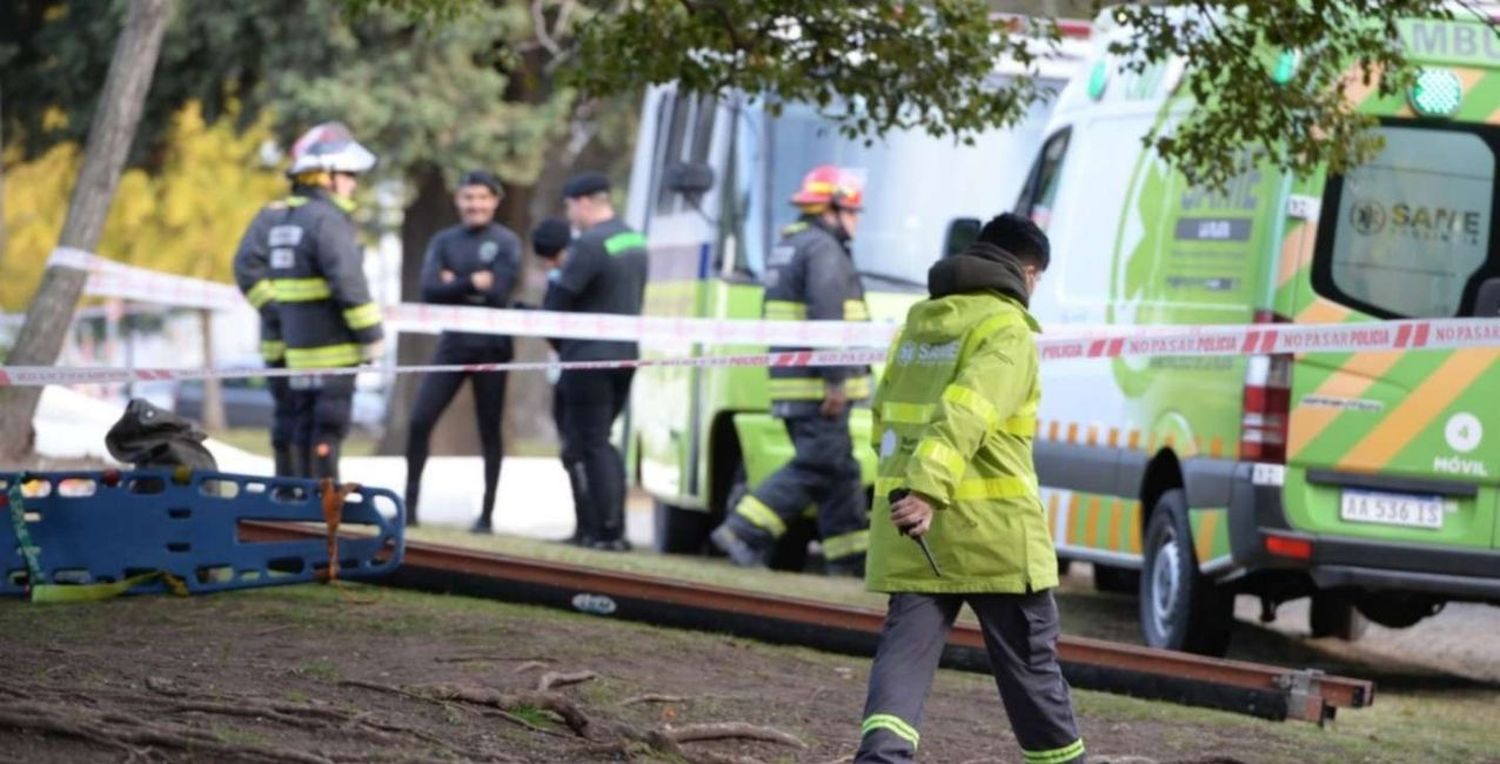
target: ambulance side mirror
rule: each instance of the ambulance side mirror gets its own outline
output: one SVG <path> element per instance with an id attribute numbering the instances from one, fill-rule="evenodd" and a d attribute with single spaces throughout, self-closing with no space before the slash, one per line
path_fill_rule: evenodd
<path id="1" fill-rule="evenodd" d="M 1486 318 L 1500 318 L 1500 278 L 1492 277 L 1481 283 L 1477 295 L 1473 313 L 1473 317 Z"/>
<path id="2" fill-rule="evenodd" d="M 976 241 L 983 225 L 980 220 L 973 218 L 955 218 L 950 222 L 945 235 L 942 256 L 947 257 L 957 254 L 965 250 Z"/>
<path id="3" fill-rule="evenodd" d="M 706 163 L 676 163 L 667 168 L 664 177 L 664 184 L 670 191 L 690 197 L 700 196 L 712 189 L 715 181 L 714 169 Z"/>

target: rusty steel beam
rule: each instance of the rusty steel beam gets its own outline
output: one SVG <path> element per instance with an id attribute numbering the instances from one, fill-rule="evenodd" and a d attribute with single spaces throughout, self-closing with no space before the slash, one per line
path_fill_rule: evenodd
<path id="1" fill-rule="evenodd" d="M 872 653 L 885 618 L 879 611 L 741 590 L 426 543 L 407 541 L 404 562 L 388 583 L 399 586 L 517 600 L 660 624 L 729 631 L 752 637 L 862 654 Z M 1338 708 L 1362 708 L 1374 702 L 1373 682 L 1247 662 L 1213 658 L 1092 639 L 1064 636 L 1059 641 L 1060 658 L 1070 682 L 1080 687 L 1241 712 L 1272 719 L 1292 718 L 1321 723 L 1332 718 Z M 973 670 L 988 670 L 981 631 L 972 624 L 955 624 L 944 664 Z M 245 521 L 241 526 L 242 539 L 267 541 L 322 535 L 315 527 Z"/>

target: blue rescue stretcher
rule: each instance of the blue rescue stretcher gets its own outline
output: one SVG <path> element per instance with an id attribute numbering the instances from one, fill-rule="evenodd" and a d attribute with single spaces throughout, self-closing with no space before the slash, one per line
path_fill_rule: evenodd
<path id="1" fill-rule="evenodd" d="M 321 490 L 317 481 L 181 470 L 93 471 L 0 474 L 0 596 L 29 596 L 40 601 L 92 600 L 125 593 L 203 593 L 328 579 L 330 545 L 327 539 L 264 542 L 248 540 L 242 522 L 316 524 L 326 531 Z M 337 578 L 371 579 L 387 575 L 400 565 L 404 551 L 404 506 L 394 491 L 361 486 L 344 497 L 337 543 Z"/>

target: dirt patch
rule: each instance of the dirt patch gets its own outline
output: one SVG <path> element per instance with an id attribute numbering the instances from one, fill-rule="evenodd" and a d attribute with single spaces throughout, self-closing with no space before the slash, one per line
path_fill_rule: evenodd
<path id="1" fill-rule="evenodd" d="M 345 591 L 309 585 L 201 598 L 135 598 L 77 607 L 0 603 L 0 757 L 30 762 L 238 760 L 363 761 L 471 760 L 510 761 L 613 761 L 637 759 L 704 761 L 827 762 L 849 759 L 857 741 L 868 661 L 705 634 L 676 631 L 483 601 L 362 588 Z M 1403 761 L 1477 761 L 1496 749 L 1492 740 L 1371 740 L 1369 735 L 1326 731 L 1081 692 L 1076 697 L 1094 761 Z M 923 759 L 932 762 L 1015 762 L 1021 759 L 988 677 L 941 672 L 923 723 Z"/>

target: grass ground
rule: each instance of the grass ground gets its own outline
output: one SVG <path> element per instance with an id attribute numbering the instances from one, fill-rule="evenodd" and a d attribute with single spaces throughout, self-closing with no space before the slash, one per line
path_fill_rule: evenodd
<path id="1" fill-rule="evenodd" d="M 867 660 L 494 602 L 363 587 L 299 586 L 194 598 L 130 598 L 90 605 L 47 607 L 0 601 L 0 651 L 7 659 L 0 681 L 0 760 L 39 762 L 248 760 L 355 761 L 431 760 L 592 761 L 604 760 L 818 762 L 847 760 L 856 742 Z M 1500 713 L 1493 692 L 1448 689 L 1385 695 L 1373 708 L 1351 713 L 1330 728 L 1272 722 L 1082 691 L 1074 697 L 1095 762 L 1500 762 Z M 923 727 L 923 759 L 930 762 L 1001 762 L 1021 760 L 987 677 L 945 671 L 938 676 Z M 645 743 L 654 732 L 729 721 L 772 727 L 797 737 L 807 748 L 748 741 L 682 744 L 675 755 Z M 542 694 L 533 693 L 541 674 L 593 671 L 597 678 Z M 575 733 L 551 710 L 558 698 L 588 718 L 587 739 Z"/>

